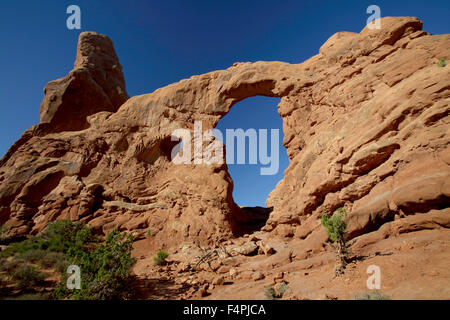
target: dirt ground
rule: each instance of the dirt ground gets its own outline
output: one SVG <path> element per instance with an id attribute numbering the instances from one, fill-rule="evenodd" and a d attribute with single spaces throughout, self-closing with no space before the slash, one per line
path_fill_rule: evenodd
<path id="1" fill-rule="evenodd" d="M 135 243 L 133 254 L 138 260 L 134 270 L 136 277 L 134 291 L 137 299 L 222 299 L 229 300 L 252 299 L 268 299 L 265 293 L 265 288 L 270 287 L 277 289 L 284 285 L 284 293 L 279 299 L 353 299 L 371 291 L 367 287 L 367 280 L 372 274 L 367 273 L 367 268 L 372 265 L 380 267 L 380 292 L 392 299 L 450 299 L 450 230 L 446 229 L 424 230 L 403 234 L 355 248 L 350 247 L 353 257 L 342 275 L 334 278 L 334 270 L 338 260 L 331 248 L 305 259 L 292 258 L 292 251 L 296 245 L 295 240 L 280 242 L 276 254 L 269 256 L 258 254 L 250 256 L 238 255 L 221 260 L 217 259 L 200 265 L 192 273 L 185 261 L 197 261 L 202 252 L 193 253 L 191 247 L 176 248 L 169 252 L 168 264 L 164 266 L 155 266 L 153 262 L 156 251 L 148 252 L 145 239 Z M 243 239 L 234 239 L 232 243 L 242 243 Z"/>

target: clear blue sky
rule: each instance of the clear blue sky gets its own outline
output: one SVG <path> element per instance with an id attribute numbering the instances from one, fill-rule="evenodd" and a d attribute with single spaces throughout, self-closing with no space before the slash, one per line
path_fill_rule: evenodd
<path id="1" fill-rule="evenodd" d="M 113 40 L 124 71 L 129 96 L 151 92 L 160 87 L 194 75 L 228 67 L 237 61 L 275 60 L 297 63 L 305 60 L 318 52 L 321 45 L 334 33 L 340 31 L 360 32 L 367 20 L 366 8 L 373 3 L 381 7 L 381 16 L 418 16 L 424 23 L 424 29 L 434 34 L 450 33 L 449 23 L 450 1 L 267 1 L 263 0 L 217 1 L 210 0 L 182 1 L 161 0 L 157 1 L 62 1 L 30 1 L 2 0 L 0 4 L 0 104 L 1 108 L 0 127 L 0 155 L 4 154 L 10 145 L 31 125 L 39 122 L 39 108 L 43 95 L 43 88 L 48 81 L 62 77 L 72 70 L 78 34 L 82 31 L 94 31 L 108 35 Z M 279 176 L 261 177 L 256 165 L 230 169 L 235 185 L 234 198 L 239 205 L 264 205 L 268 192 L 274 188 L 288 163 L 283 149 L 283 157 Z M 253 98 L 241 102 L 218 124 L 222 128 L 235 128 L 245 126 L 257 128 L 281 128 L 281 121 L 276 112 L 277 99 Z M 72 4 L 80 5 L 82 15 L 82 30 L 67 30 L 66 25 L 66 8 Z M 256 116 L 262 107 L 270 111 L 264 117 Z"/>

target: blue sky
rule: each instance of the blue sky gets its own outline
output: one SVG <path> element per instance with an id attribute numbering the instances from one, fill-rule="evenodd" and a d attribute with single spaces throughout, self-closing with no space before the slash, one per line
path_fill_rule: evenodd
<path id="1" fill-rule="evenodd" d="M 161 0 L 157 1 L 76 1 L 30 1 L 2 0 L 0 4 L 0 31 L 1 39 L 0 62 L 0 155 L 4 154 L 10 145 L 19 138 L 22 132 L 32 125 L 39 122 L 39 108 L 43 95 L 43 88 L 47 82 L 65 76 L 73 67 L 78 34 L 82 31 L 94 31 L 108 35 L 113 41 L 124 71 L 128 94 L 132 96 L 151 92 L 158 88 L 191 76 L 229 67 L 236 61 L 274 60 L 299 63 L 317 53 L 321 45 L 334 33 L 340 31 L 359 32 L 364 26 L 368 16 L 365 9 L 373 3 L 381 7 L 381 16 L 418 16 L 424 23 L 424 30 L 435 34 L 450 33 L 449 23 L 450 1 L 267 1 L 263 0 L 217 1 L 212 0 L 182 1 Z M 280 173 L 275 176 L 260 177 L 258 166 L 229 166 L 235 185 L 234 198 L 239 205 L 263 205 L 268 194 L 282 177 L 282 173 L 288 162 L 284 150 L 281 150 Z M 219 128 L 234 128 L 246 126 L 257 128 L 281 128 L 281 120 L 276 112 L 277 99 L 256 97 L 239 102 L 219 124 Z M 81 7 L 81 30 L 67 30 L 66 25 L 66 9 L 71 3 Z M 254 117 L 261 109 L 266 109 L 268 113 Z"/>

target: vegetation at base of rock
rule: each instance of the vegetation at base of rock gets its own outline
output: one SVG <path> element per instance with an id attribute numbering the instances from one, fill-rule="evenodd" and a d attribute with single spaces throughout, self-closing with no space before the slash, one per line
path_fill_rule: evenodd
<path id="1" fill-rule="evenodd" d="M 267 299 L 271 300 L 277 297 L 277 294 L 275 289 L 271 286 L 264 288 L 264 295 Z"/>
<path id="2" fill-rule="evenodd" d="M 21 265 L 17 268 L 12 271 L 11 275 L 12 279 L 17 282 L 17 288 L 21 290 L 29 290 L 41 285 L 42 285 L 46 277 L 46 275 L 40 271 L 35 267 L 25 264 L 26 265 Z"/>
<path id="3" fill-rule="evenodd" d="M 0 228 L 0 244 L 4 244 L 6 241 L 6 227 L 5 225 L 1 225 Z"/>
<path id="4" fill-rule="evenodd" d="M 390 296 L 385 294 L 378 290 L 376 290 L 372 292 L 367 292 L 359 296 L 355 297 L 354 296 L 354 300 L 391 300 L 391 298 Z"/>
<path id="5" fill-rule="evenodd" d="M 135 264 L 135 259 L 131 258 L 133 237 L 115 230 L 108 234 L 104 243 L 100 237 L 94 235 L 90 229 L 82 223 L 68 220 L 60 220 L 51 224 L 41 234 L 22 241 L 13 243 L 0 253 L 0 297 L 7 298 L 21 299 L 28 295 L 34 295 L 33 299 L 55 298 L 60 299 L 119 299 L 128 296 L 128 283 L 132 266 Z M 68 276 L 65 269 L 70 265 L 76 265 L 80 267 L 81 275 L 81 290 L 68 290 L 66 284 Z M 59 283 L 45 282 L 45 278 L 49 276 L 48 272 L 59 274 Z M 52 295 L 41 294 L 40 291 L 53 291 Z M 45 273 L 39 269 L 46 269 Z"/>
<path id="6" fill-rule="evenodd" d="M 100 241 L 100 239 L 93 235 L 90 229 L 80 222 L 72 222 L 69 220 L 59 220 L 49 225 L 48 228 L 39 235 L 30 238 L 20 242 L 12 243 L 0 254 L 8 256 L 18 255 L 19 256 L 35 256 L 35 260 L 38 259 L 39 252 L 60 252 L 69 254 L 74 251 L 76 251 L 85 246 L 87 243 Z"/>
<path id="7" fill-rule="evenodd" d="M 282 296 L 288 291 L 289 287 L 287 283 L 285 282 L 283 282 L 278 288 L 277 292 L 278 292 L 280 296 Z"/>
<path id="8" fill-rule="evenodd" d="M 342 220 L 347 216 L 345 208 L 338 208 L 334 214 L 330 218 L 328 215 L 324 214 L 321 219 L 321 224 L 326 228 L 328 236 L 332 242 L 338 242 L 344 240 L 344 234 L 346 227 L 346 222 Z"/>
<path id="9" fill-rule="evenodd" d="M 273 286 L 265 287 L 264 290 L 264 295 L 267 299 L 271 300 L 275 299 L 280 298 L 286 293 L 289 288 L 288 284 L 284 282 L 277 288 L 279 289 L 275 289 Z"/>
<path id="10" fill-rule="evenodd" d="M 42 267 L 47 268 L 52 268 L 61 273 L 65 271 L 66 267 L 65 256 L 63 253 L 59 252 L 50 252 L 42 258 L 39 262 Z"/>
<path id="11" fill-rule="evenodd" d="M 321 220 L 322 225 L 325 227 L 329 238 L 331 242 L 336 244 L 335 250 L 338 257 L 341 263 L 339 267 L 335 269 L 336 275 L 339 275 L 345 267 L 347 263 L 347 258 L 348 250 L 346 241 L 345 236 L 345 232 L 347 225 L 345 221 L 343 220 L 347 218 L 347 213 L 345 208 L 338 208 L 330 218 L 327 214 L 322 215 Z"/>
<path id="12" fill-rule="evenodd" d="M 127 289 L 130 279 L 131 269 L 135 263 L 135 259 L 131 257 L 133 238 L 131 234 L 121 233 L 116 229 L 107 236 L 105 243 L 95 248 L 84 247 L 68 252 L 68 257 L 69 263 L 80 267 L 81 273 L 81 289 L 77 290 L 71 290 L 67 289 L 66 284 L 68 275 L 65 275 L 61 280 L 54 293 L 54 298 L 65 298 L 87 300 L 94 300 L 119 299 L 126 298 L 129 293 Z"/>
<path id="13" fill-rule="evenodd" d="M 154 257 L 154 264 L 160 266 L 164 265 L 168 262 L 166 260 L 169 255 L 168 253 L 163 251 L 159 251 L 156 257 Z"/>
<path id="14" fill-rule="evenodd" d="M 445 58 L 441 58 L 436 64 L 437 64 L 437 66 L 441 67 L 445 67 L 447 65 L 446 60 Z"/>

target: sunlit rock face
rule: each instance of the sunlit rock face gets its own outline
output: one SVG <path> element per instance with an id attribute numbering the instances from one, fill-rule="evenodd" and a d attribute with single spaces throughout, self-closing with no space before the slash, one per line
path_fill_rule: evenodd
<path id="1" fill-rule="evenodd" d="M 74 68 L 66 77 L 49 82 L 44 89 L 45 95 L 40 108 L 40 121 L 49 125 L 52 132 L 69 131 L 77 131 L 88 128 L 87 116 L 102 111 L 115 112 L 128 98 L 125 87 L 125 82 L 120 63 L 114 49 L 112 41 L 108 37 L 92 32 L 83 32 L 79 38 Z"/>
<path id="2" fill-rule="evenodd" d="M 421 30 L 422 22 L 412 17 L 381 18 L 381 29 L 364 29 L 360 33 L 340 32 L 332 36 L 320 49 L 317 55 L 300 64 L 274 62 L 236 63 L 230 68 L 189 78 L 147 94 L 127 99 L 122 71 L 111 41 L 105 36 L 93 33 L 81 33 L 75 67 L 67 77 L 48 83 L 41 107 L 41 123 L 28 129 L 0 161 L 0 224 L 6 223 L 10 237 L 34 234 L 44 229 L 52 220 L 67 218 L 86 222 L 101 234 L 117 228 L 132 231 L 137 238 L 150 238 L 149 246 L 171 246 L 188 240 L 210 244 L 251 230 L 251 218 L 256 213 L 237 207 L 232 198 L 233 183 L 224 164 L 175 164 L 170 157 L 175 143 L 171 139 L 172 131 L 181 128 L 193 131 L 195 121 L 201 121 L 203 131 L 213 128 L 234 104 L 248 97 L 259 95 L 282 98 L 277 110 L 283 119 L 284 141 L 290 160 L 283 179 L 268 197 L 266 205 L 271 208 L 270 216 L 262 230 L 274 236 L 321 239 L 320 216 L 341 207 L 347 207 L 349 236 L 354 237 L 377 229 L 386 222 L 416 214 L 425 217 L 431 209 L 442 221 L 435 226 L 449 224 L 450 165 L 449 134 L 450 69 L 435 64 L 450 51 L 450 35 L 431 35 Z M 213 142 L 205 140 L 201 148 L 205 150 Z"/>

